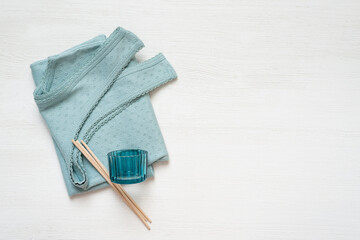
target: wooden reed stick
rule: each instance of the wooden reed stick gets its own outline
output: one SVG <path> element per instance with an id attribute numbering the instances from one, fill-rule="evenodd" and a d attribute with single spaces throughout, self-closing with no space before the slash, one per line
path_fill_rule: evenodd
<path id="1" fill-rule="evenodd" d="M 79 150 L 89 161 L 94 167 L 103 177 L 116 192 L 118 192 L 125 202 L 134 213 L 136 214 L 146 227 L 149 231 L 151 229 L 149 225 L 147 223 L 145 219 L 141 214 L 139 210 L 135 208 L 135 207 L 126 196 L 126 195 L 119 191 L 111 181 L 108 175 L 97 165 L 95 160 L 80 143 L 80 142 L 72 140 L 72 142 Z"/>
<path id="2" fill-rule="evenodd" d="M 81 142 L 75 141 L 73 140 L 74 145 L 75 145 L 97 170 L 104 178 L 115 191 L 119 193 L 125 202 L 134 212 L 140 219 L 149 230 L 150 230 L 150 228 L 148 224 L 147 225 L 146 220 L 144 217 L 135 207 L 126 196 L 123 192 L 121 192 L 116 188 L 114 183 L 112 183 L 108 175 L 99 167 L 95 160 L 80 143 Z"/>
<path id="3" fill-rule="evenodd" d="M 119 191 L 122 191 L 133 204 L 142 214 L 146 219 L 148 222 L 152 223 L 151 219 L 146 215 L 143 211 L 136 203 L 131 197 L 123 188 L 121 185 L 117 184 L 114 183 L 115 187 L 118 188 Z M 96 156 L 89 147 L 83 140 L 81 140 L 81 144 L 84 145 L 84 146 L 90 154 L 95 160 L 98 164 L 101 169 L 109 176 L 109 174 L 106 168 Z"/>

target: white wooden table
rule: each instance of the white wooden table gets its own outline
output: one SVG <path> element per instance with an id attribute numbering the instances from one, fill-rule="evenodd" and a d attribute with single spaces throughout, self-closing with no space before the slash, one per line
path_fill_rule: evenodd
<path id="1" fill-rule="evenodd" d="M 96 1 L 0 0 L 0 239 L 253 239 L 260 240 L 335 239 L 360 240 L 360 1 L 290 1 L 286 0 L 274 1 L 183 1 L 179 3 L 168 1 Z M 125 188 L 154 221 L 149 232 L 110 188 L 72 198 L 68 197 L 50 135 L 34 103 L 32 94 L 34 87 L 29 67 L 30 63 L 61 51 L 101 33 L 110 34 L 118 25 L 135 32 L 147 46 L 138 55 L 139 59 L 145 60 L 160 52 L 164 53 L 178 73 L 178 80 L 163 87 L 152 94 L 152 102 L 170 154 L 170 163 L 155 165 L 155 179 Z"/>

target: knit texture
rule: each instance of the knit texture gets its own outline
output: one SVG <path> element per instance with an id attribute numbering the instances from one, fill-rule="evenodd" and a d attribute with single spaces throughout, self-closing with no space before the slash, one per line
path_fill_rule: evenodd
<path id="1" fill-rule="evenodd" d="M 164 141 L 152 107 L 148 93 L 154 89 L 176 78 L 176 72 L 161 53 L 146 61 L 139 63 L 135 60 L 135 55 L 143 46 L 143 42 L 132 33 L 122 28 L 117 28 L 107 39 L 103 34 L 61 53 L 36 62 L 30 65 L 36 86 L 34 93 L 34 98 L 39 110 L 46 122 L 53 138 L 68 192 L 70 196 L 106 186 L 107 184 L 101 176 L 72 144 L 70 139 L 81 139 L 86 142 L 107 168 L 108 166 L 107 153 L 119 149 L 139 148 L 149 152 L 148 171 L 149 176 L 153 176 L 153 169 L 152 164 L 157 161 L 168 160 L 168 155 Z"/>

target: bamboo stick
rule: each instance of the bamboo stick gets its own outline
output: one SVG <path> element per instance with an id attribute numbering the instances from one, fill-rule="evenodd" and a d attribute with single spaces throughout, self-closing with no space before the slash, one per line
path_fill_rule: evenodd
<path id="1" fill-rule="evenodd" d="M 116 188 L 114 183 L 112 183 L 108 175 L 98 166 L 95 160 L 80 143 L 80 142 L 73 140 L 72 141 L 72 142 L 79 150 L 89 161 L 94 167 L 104 178 L 115 191 L 118 192 L 125 202 L 134 213 L 136 214 L 146 227 L 149 231 L 151 229 L 149 225 L 147 223 L 144 217 L 141 213 L 132 203 L 126 196 L 124 193 L 119 191 L 118 188 Z"/>

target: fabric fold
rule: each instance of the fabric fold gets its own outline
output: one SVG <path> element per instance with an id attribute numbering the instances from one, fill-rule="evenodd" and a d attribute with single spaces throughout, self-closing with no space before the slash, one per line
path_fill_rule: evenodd
<path id="1" fill-rule="evenodd" d="M 131 142 L 131 146 L 148 150 L 152 157 L 150 163 L 163 159 L 167 159 L 167 150 L 154 114 L 148 93 L 157 87 L 177 77 L 174 70 L 162 54 L 142 63 L 138 63 L 135 58 L 135 54 L 143 47 L 143 42 L 132 33 L 122 28 L 118 28 L 107 38 L 101 35 L 62 53 L 34 63 L 31 66 L 36 88 L 34 92 L 34 99 L 51 132 L 62 169 L 69 195 L 73 195 L 107 185 L 104 179 L 82 158 L 80 152 L 71 144 L 71 139 L 84 139 L 93 149 L 103 163 L 107 166 L 106 152 L 118 149 L 127 148 Z M 145 133 L 136 128 L 143 127 L 149 130 Z M 152 171 L 151 165 L 149 166 L 150 174 Z"/>

